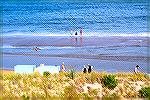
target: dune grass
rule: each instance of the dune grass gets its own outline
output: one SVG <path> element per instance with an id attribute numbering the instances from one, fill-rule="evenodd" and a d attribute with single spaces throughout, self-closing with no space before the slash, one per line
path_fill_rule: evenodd
<path id="1" fill-rule="evenodd" d="M 29 74 L 19 74 L 15 73 L 5 74 L 0 74 L 0 81 L 1 79 L 0 85 L 0 89 L 3 90 L 1 95 L 0 93 L 1 100 L 2 99 L 9 99 L 16 98 L 24 100 L 33 99 L 39 100 L 47 98 L 51 98 L 51 100 L 57 100 L 61 99 L 65 100 L 79 100 L 90 99 L 92 100 L 96 98 L 104 98 L 104 99 L 117 97 L 117 98 L 121 97 L 128 98 L 136 98 L 140 97 L 139 95 L 139 91 L 141 88 L 148 87 L 150 86 L 150 80 L 148 76 L 142 73 L 135 74 L 133 73 L 117 73 L 113 74 L 104 72 L 93 72 L 89 74 L 87 73 L 85 74 L 81 72 L 75 72 L 71 71 L 69 72 L 61 72 L 57 74 L 52 74 L 46 73 L 45 75 L 47 76 L 37 74 L 39 73 Z M 118 82 L 115 87 L 111 88 L 111 89 L 106 86 L 103 86 L 103 81 L 104 77 L 108 76 L 111 75 L 115 76 L 115 80 Z M 83 87 L 87 84 L 94 84 L 97 83 L 101 85 L 102 85 L 102 97 L 98 96 L 100 94 L 98 89 L 94 89 L 90 88 L 86 93 Z"/>

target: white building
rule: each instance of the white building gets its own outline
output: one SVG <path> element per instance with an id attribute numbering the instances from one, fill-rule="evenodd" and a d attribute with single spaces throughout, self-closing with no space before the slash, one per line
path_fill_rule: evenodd
<path id="1" fill-rule="evenodd" d="M 34 73 L 34 71 L 36 67 L 36 65 L 18 65 L 14 66 L 14 69 L 15 73 L 20 73 L 29 74 Z"/>
<path id="2" fill-rule="evenodd" d="M 40 66 L 38 66 L 35 70 L 35 72 L 37 72 L 41 74 L 42 76 L 44 72 L 49 72 L 53 74 L 54 73 L 59 73 L 60 71 L 60 66 L 50 66 L 46 65 L 46 67 L 44 64 L 40 64 Z"/>

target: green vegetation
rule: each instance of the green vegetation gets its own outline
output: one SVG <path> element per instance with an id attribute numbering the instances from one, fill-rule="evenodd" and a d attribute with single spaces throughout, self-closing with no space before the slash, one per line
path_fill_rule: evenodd
<path id="1" fill-rule="evenodd" d="M 149 79 L 150 79 L 150 76 L 148 74 L 144 74 L 144 78 Z"/>
<path id="2" fill-rule="evenodd" d="M 68 76 L 70 79 L 74 79 L 75 77 L 75 70 L 72 69 L 69 74 Z"/>
<path id="3" fill-rule="evenodd" d="M 102 82 L 104 86 L 110 89 L 114 89 L 117 85 L 118 83 L 116 79 L 115 80 L 115 75 L 107 75 L 105 76 L 104 76 L 102 80 L 104 80 Z"/>
<path id="4" fill-rule="evenodd" d="M 3 76 L 0 72 L 0 80 L 3 80 Z"/>
<path id="5" fill-rule="evenodd" d="M 51 74 L 51 73 L 46 71 L 46 72 L 43 73 L 44 78 L 45 77 L 49 77 Z"/>
<path id="6" fill-rule="evenodd" d="M 146 88 L 142 88 L 139 92 L 140 97 L 145 98 L 149 98 L 150 100 L 150 87 L 144 87 Z"/>
<path id="7" fill-rule="evenodd" d="M 28 96 L 23 95 L 23 97 L 22 95 L 23 100 L 29 100 L 30 97 Z"/>

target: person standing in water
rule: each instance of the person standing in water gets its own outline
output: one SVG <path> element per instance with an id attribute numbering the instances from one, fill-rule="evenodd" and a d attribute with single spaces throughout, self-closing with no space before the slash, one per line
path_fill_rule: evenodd
<path id="1" fill-rule="evenodd" d="M 81 36 L 83 35 L 82 31 L 83 33 L 82 28 L 80 28 L 80 46 L 84 45 L 83 44 L 83 37 Z"/>
<path id="2" fill-rule="evenodd" d="M 76 36 L 79 34 L 76 32 L 75 33 L 75 42 L 77 46 L 77 42 L 78 40 Z"/>
<path id="3" fill-rule="evenodd" d="M 77 34 L 79 33 L 75 32 L 75 36 L 79 35 Z"/>
<path id="4" fill-rule="evenodd" d="M 82 28 L 80 28 L 80 37 L 82 37 Z"/>

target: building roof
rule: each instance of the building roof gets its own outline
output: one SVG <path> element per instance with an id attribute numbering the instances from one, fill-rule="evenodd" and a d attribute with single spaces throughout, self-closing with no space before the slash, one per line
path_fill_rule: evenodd
<path id="1" fill-rule="evenodd" d="M 36 65 L 18 65 L 14 66 L 14 71 L 17 73 L 25 73 L 29 74 L 34 72 L 34 70 L 36 67 Z"/>
<path id="2" fill-rule="evenodd" d="M 51 73 L 59 73 L 60 69 L 60 66 L 40 66 L 36 68 L 38 69 L 37 70 L 42 76 L 43 74 L 43 72 L 47 72 L 47 71 Z"/>

